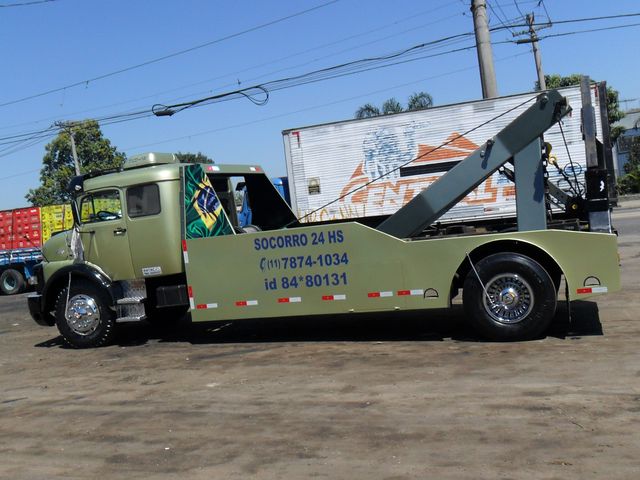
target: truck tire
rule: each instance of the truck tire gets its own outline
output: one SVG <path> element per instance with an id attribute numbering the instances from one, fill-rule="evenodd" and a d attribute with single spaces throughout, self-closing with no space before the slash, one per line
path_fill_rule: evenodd
<path id="1" fill-rule="evenodd" d="M 56 324 L 60 333 L 67 344 L 74 348 L 89 348 L 107 345 L 112 341 L 115 335 L 115 311 L 110 308 L 109 296 L 106 291 L 85 280 L 79 280 L 72 283 L 67 306 L 67 286 L 59 292 L 56 302 L 55 310 Z"/>
<path id="2" fill-rule="evenodd" d="M 485 257 L 475 265 L 476 272 L 472 269 L 466 277 L 463 288 L 463 305 L 466 315 L 474 329 L 482 336 L 493 341 L 506 341 L 527 340 L 538 337 L 547 329 L 555 313 L 557 294 L 554 283 L 545 269 L 533 259 L 517 253 L 499 253 Z M 478 280 L 478 275 L 482 281 L 483 287 Z"/>
<path id="3" fill-rule="evenodd" d="M 24 290 L 26 283 L 24 278 L 21 272 L 17 270 L 13 269 L 6 269 L 0 276 L 0 290 L 3 294 L 8 295 L 12 295 L 20 293 Z"/>

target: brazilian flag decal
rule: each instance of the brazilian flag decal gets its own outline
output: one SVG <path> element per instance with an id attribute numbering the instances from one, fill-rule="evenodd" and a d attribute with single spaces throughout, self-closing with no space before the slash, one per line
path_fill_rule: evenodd
<path id="1" fill-rule="evenodd" d="M 184 166 L 184 197 L 185 219 L 185 239 L 201 238 L 232 234 L 233 230 L 229 221 L 215 192 L 203 168 L 197 164 Z"/>

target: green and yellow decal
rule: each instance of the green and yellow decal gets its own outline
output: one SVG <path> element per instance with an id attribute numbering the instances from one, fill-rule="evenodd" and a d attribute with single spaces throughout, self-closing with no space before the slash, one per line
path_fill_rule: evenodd
<path id="1" fill-rule="evenodd" d="M 184 171 L 184 201 L 185 239 L 205 238 L 233 234 L 233 229 L 212 186 L 203 168 L 197 164 L 185 166 Z"/>

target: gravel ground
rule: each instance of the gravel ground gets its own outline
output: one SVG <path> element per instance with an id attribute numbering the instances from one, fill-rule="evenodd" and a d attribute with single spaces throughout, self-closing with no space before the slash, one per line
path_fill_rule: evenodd
<path id="1" fill-rule="evenodd" d="M 37 326 L 28 316 L 25 296 L 0 298 L 0 478 L 18 479 L 311 478 L 346 479 L 638 479 L 640 475 L 640 355 L 638 347 L 640 299 L 640 203 L 625 202 L 615 213 L 619 228 L 624 290 L 592 301 L 573 302 L 571 323 L 562 303 L 549 335 L 539 340 L 506 344 L 481 342 L 466 328 L 460 307 L 424 318 L 415 315 L 359 316 L 340 319 L 222 322 L 175 333 L 157 331 L 146 325 L 129 326 L 112 347 L 79 351 L 64 348 L 55 330 Z"/>

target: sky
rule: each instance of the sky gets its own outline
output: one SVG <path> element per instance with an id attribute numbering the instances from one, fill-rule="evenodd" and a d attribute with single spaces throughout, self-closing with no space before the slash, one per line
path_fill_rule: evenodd
<path id="1" fill-rule="evenodd" d="M 261 164 L 270 176 L 286 175 L 282 130 L 352 118 L 358 107 L 366 103 L 379 105 L 392 96 L 404 104 L 411 93 L 425 91 L 432 95 L 436 106 L 480 99 L 482 95 L 473 34 L 470 0 L 232 0 L 0 0 L 0 38 L 3 66 L 0 81 L 0 210 L 27 206 L 26 193 L 40 184 L 39 174 L 46 145 L 57 132 L 42 138 L 34 133 L 47 129 L 56 122 L 100 118 L 144 111 L 142 118 L 117 122 L 102 120 L 103 135 L 128 156 L 146 152 L 201 152 L 218 163 Z M 640 62 L 633 61 L 640 36 L 640 16 L 575 23 L 555 23 L 560 21 L 640 12 L 640 1 L 624 0 L 604 3 L 598 0 L 487 0 L 490 27 L 503 27 L 491 33 L 498 89 L 500 96 L 532 91 L 537 78 L 530 44 L 515 44 L 514 35 L 525 28 L 503 26 L 523 23 L 522 16 L 533 11 L 537 24 L 553 23 L 539 32 L 544 73 L 567 75 L 582 72 L 619 90 L 623 109 L 640 108 Z M 225 101 L 200 106 L 162 117 L 147 115 L 155 104 L 171 105 L 262 84 L 267 84 L 268 103 L 257 105 L 266 96 L 252 89 L 254 103 L 244 96 L 227 97 Z M 351 74 L 300 85 L 299 81 L 280 89 L 272 82 L 356 61 L 394 54 L 417 47 L 386 62 L 360 62 L 363 72 L 344 67 L 333 72 Z M 576 33 L 625 25 L 630 27 Z"/>

